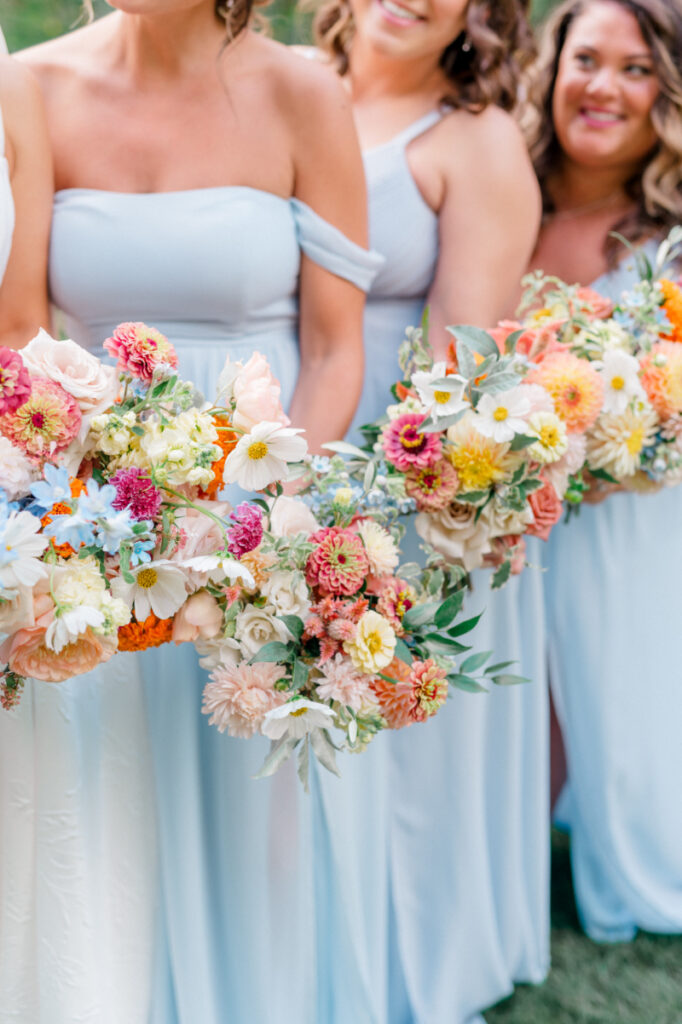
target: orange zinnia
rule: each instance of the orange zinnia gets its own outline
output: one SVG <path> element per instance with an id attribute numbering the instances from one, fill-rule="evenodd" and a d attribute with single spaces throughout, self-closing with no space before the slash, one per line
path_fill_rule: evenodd
<path id="1" fill-rule="evenodd" d="M 219 490 L 223 487 L 223 472 L 227 457 L 234 449 L 239 439 L 239 435 L 224 425 L 227 421 L 224 417 L 214 416 L 213 419 L 218 435 L 216 443 L 222 450 L 222 456 L 210 465 L 215 476 L 206 489 L 200 489 L 200 496 L 204 498 L 215 499 Z"/>
<path id="2" fill-rule="evenodd" d="M 663 306 L 673 331 L 669 334 L 660 335 L 667 341 L 682 342 L 682 290 L 678 285 L 671 281 L 666 279 L 661 279 L 660 284 L 664 299 Z"/>
<path id="3" fill-rule="evenodd" d="M 148 648 L 160 646 L 171 641 L 173 618 L 160 619 L 152 613 L 144 621 L 139 622 L 133 618 L 127 625 L 118 628 L 118 650 L 122 652 L 142 651 Z"/>

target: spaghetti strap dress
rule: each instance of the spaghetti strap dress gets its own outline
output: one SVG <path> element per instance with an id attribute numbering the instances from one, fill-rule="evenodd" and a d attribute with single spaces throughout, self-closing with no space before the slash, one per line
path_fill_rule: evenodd
<path id="1" fill-rule="evenodd" d="M 140 746 L 150 752 L 159 846 L 159 885 L 150 889 L 158 912 L 151 1010 L 143 1024 L 318 1024 L 310 805 L 290 764 L 267 780 L 253 780 L 269 748 L 265 737 L 246 740 L 221 735 L 201 712 L 201 696 L 207 677 L 192 646 L 167 646 L 135 656 L 143 674 L 139 719 L 145 734 Z M 298 281 L 302 255 L 366 291 L 379 262 L 301 202 L 248 187 L 233 186 L 153 194 L 126 194 L 72 188 L 56 195 L 50 266 L 52 292 L 71 336 L 96 351 L 120 320 L 141 320 L 164 331 L 177 349 L 179 373 L 212 398 L 225 358 L 248 359 L 255 350 L 263 354 L 281 383 L 283 405 L 290 403 L 298 373 Z"/>
<path id="2" fill-rule="evenodd" d="M 679 723 L 682 718 L 682 648 L 680 578 L 682 571 L 682 488 L 678 486 L 647 495 L 618 493 L 597 505 L 585 505 L 573 522 L 556 528 L 548 544 L 546 584 L 552 689 L 567 751 L 569 781 L 558 804 L 558 819 L 570 828 L 572 870 L 579 914 L 587 934 L 599 942 L 630 941 L 638 929 L 666 933 L 682 933 L 682 802 L 679 791 L 682 763 Z M 638 279 L 630 257 L 590 286 L 614 301 Z M 656 253 L 654 240 L 644 248 L 651 259 Z"/>
<path id="3" fill-rule="evenodd" d="M 472 640 L 477 650 L 493 649 L 496 661 L 516 658 L 531 683 L 478 696 L 457 692 L 431 723 L 380 736 L 361 757 L 346 755 L 341 762 L 341 779 L 319 775 L 315 852 L 329 874 L 320 889 L 325 898 L 328 937 L 318 955 L 328 997 L 319 1021 L 377 1024 L 455 1024 L 477 1020 L 478 1012 L 508 994 L 516 981 L 541 982 L 549 966 L 549 923 L 548 720 L 541 573 L 530 569 L 500 592 L 490 592 L 487 572 L 478 573 L 470 609 L 487 611 Z M 438 257 L 438 219 L 424 200 L 410 172 L 406 151 L 411 141 L 435 126 L 443 115 L 438 111 L 427 114 L 387 143 L 365 152 L 372 248 L 386 259 L 369 293 L 365 316 L 366 377 L 354 429 L 381 416 L 390 402 L 389 387 L 399 378 L 398 349 L 407 327 L 419 325 Z M 530 559 L 539 564 L 539 552 L 531 546 Z"/>

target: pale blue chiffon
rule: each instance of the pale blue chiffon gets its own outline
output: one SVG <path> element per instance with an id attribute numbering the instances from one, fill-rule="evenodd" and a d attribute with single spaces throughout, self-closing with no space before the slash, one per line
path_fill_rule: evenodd
<path id="1" fill-rule="evenodd" d="M 266 739 L 241 740 L 219 734 L 201 713 L 201 694 L 207 678 L 191 645 L 166 646 L 139 656 L 145 680 L 144 692 L 154 767 L 160 858 L 159 924 L 151 1024 L 320 1024 L 317 964 L 311 799 L 304 794 L 291 763 L 270 780 L 253 780 L 269 748 Z M 264 355 L 281 384 L 285 408 L 291 400 L 299 369 L 297 292 L 301 251 L 330 271 L 365 289 L 381 261 L 349 240 L 302 203 L 248 188 L 222 188 L 149 195 L 128 195 L 76 189 L 58 194 L 52 242 L 52 284 L 56 302 L 68 314 L 67 331 L 95 349 L 120 320 L 143 320 L 165 332 L 178 350 L 179 372 L 212 398 L 225 358 L 246 359 L 256 350 Z"/>
<path id="2" fill-rule="evenodd" d="M 392 1024 L 473 1024 L 478 1012 L 510 992 L 516 981 L 541 981 L 548 969 L 549 915 L 548 724 L 542 574 L 532 568 L 496 595 L 490 592 L 486 573 L 480 573 L 468 607 L 486 613 L 471 641 L 477 649 L 494 649 L 496 660 L 518 659 L 518 670 L 532 679 L 532 683 L 483 695 L 456 693 L 433 722 L 378 736 L 366 754 L 341 757 L 341 780 L 319 773 L 315 830 L 318 870 L 327 870 L 319 890 L 330 907 L 329 929 L 318 950 L 318 964 L 328 975 L 329 1002 L 319 1022 Z M 386 144 L 364 154 L 369 189 L 371 246 L 387 259 L 370 292 L 365 315 L 366 380 L 354 428 L 381 416 L 391 400 L 389 388 L 399 378 L 398 349 L 408 326 L 418 326 L 438 255 L 438 221 L 421 196 L 409 170 L 406 148 L 411 140 L 434 125 L 442 115 L 433 112 Z M 539 564 L 537 545 L 529 545 L 529 559 Z"/>
<path id="3" fill-rule="evenodd" d="M 551 637 L 551 684 L 567 752 L 569 781 L 558 806 L 558 818 L 571 829 L 571 854 L 578 911 L 588 935 L 601 942 L 630 940 L 638 928 L 654 932 L 682 932 L 682 801 L 678 787 L 682 772 L 682 747 L 679 724 L 682 719 L 682 596 L 682 486 L 651 495 L 615 494 L 599 505 L 583 507 L 575 520 L 554 530 L 547 549 L 547 611 Z M 592 287 L 614 300 L 637 279 L 629 257 L 615 272 L 596 281 Z M 654 242 L 646 246 L 650 258 L 655 252 Z"/>

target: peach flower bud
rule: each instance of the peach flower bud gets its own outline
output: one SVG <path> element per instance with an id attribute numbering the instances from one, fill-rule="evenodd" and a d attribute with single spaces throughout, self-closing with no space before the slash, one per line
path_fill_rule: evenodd
<path id="1" fill-rule="evenodd" d="M 199 638 L 206 640 L 215 637 L 221 630 L 223 619 L 223 613 L 216 599 L 205 591 L 199 591 L 191 596 L 174 616 L 172 631 L 172 639 L 175 644 L 180 644 L 186 642 L 193 642 Z"/>

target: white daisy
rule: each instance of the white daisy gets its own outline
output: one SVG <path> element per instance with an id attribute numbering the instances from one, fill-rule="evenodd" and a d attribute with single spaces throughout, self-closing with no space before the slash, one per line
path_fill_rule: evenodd
<path id="1" fill-rule="evenodd" d="M 644 398 L 644 392 L 639 379 L 639 363 L 635 357 L 622 351 L 614 350 L 606 352 L 599 368 L 604 384 L 604 399 L 603 408 L 606 413 L 619 415 L 624 413 L 632 398 Z"/>
<path id="2" fill-rule="evenodd" d="M 0 592 L 11 593 L 20 586 L 33 587 L 39 580 L 47 575 L 45 567 L 39 559 L 49 543 L 48 538 L 38 533 L 41 527 L 41 520 L 26 510 L 0 515 Z"/>
<path id="3" fill-rule="evenodd" d="M 301 461 L 307 453 L 307 445 L 305 440 L 298 436 L 302 431 L 298 428 L 284 427 L 280 423 L 264 422 L 255 425 L 249 433 L 241 437 L 235 448 L 227 457 L 224 470 L 224 479 L 226 483 L 236 483 L 246 491 L 259 491 L 278 480 L 285 479 L 287 475 L 287 464 Z"/>
<path id="4" fill-rule="evenodd" d="M 89 628 L 97 628 L 103 625 L 105 618 L 104 614 L 100 610 L 87 605 L 83 605 L 59 613 L 48 627 L 45 637 L 47 647 L 58 653 L 70 643 L 74 641 Z"/>
<path id="5" fill-rule="evenodd" d="M 260 731 L 274 741 L 286 736 L 290 739 L 298 740 L 315 729 L 328 727 L 335 716 L 334 711 L 327 705 L 301 698 L 291 701 L 272 709 L 266 714 Z"/>
<path id="6" fill-rule="evenodd" d="M 458 374 L 446 375 L 446 362 L 437 362 L 430 371 L 417 371 L 412 378 L 412 383 L 418 394 L 423 404 L 434 418 L 449 416 L 467 408 L 469 404 L 464 398 L 464 391 L 467 381 Z"/>
<path id="7" fill-rule="evenodd" d="M 184 603 L 187 597 L 186 586 L 186 575 L 177 564 L 166 560 L 161 560 L 143 564 L 130 570 L 135 579 L 133 583 L 126 582 L 121 575 L 112 581 L 112 591 L 116 597 L 125 601 L 129 608 L 133 608 L 138 621 L 142 621 L 152 613 L 162 619 L 168 618 L 175 614 Z"/>
<path id="8" fill-rule="evenodd" d="M 493 439 L 497 443 L 511 442 L 516 434 L 523 434 L 527 432 L 527 420 L 532 408 L 530 400 L 520 387 L 494 395 L 484 394 L 477 405 L 475 427 L 480 434 Z"/>

